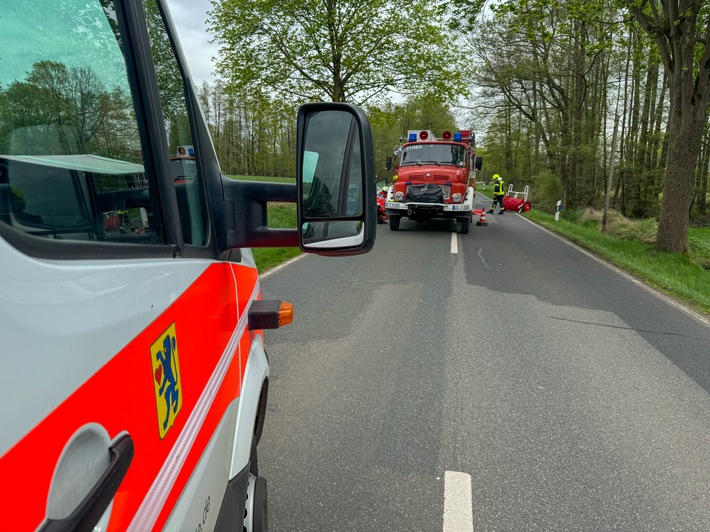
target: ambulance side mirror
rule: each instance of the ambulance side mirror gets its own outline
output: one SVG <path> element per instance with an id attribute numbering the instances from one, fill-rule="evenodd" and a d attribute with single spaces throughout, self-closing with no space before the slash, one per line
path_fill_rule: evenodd
<path id="1" fill-rule="evenodd" d="M 299 246 L 303 251 L 324 255 L 349 255 L 367 252 L 374 246 L 376 223 L 375 180 L 374 153 L 371 129 L 367 117 L 359 107 L 344 103 L 325 102 L 308 104 L 301 107 L 298 114 L 297 161 L 297 181 Z"/>

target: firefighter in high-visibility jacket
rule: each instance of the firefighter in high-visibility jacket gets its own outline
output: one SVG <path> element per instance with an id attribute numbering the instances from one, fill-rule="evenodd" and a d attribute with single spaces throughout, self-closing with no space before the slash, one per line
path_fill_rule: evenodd
<path id="1" fill-rule="evenodd" d="M 503 200 L 505 196 L 504 185 L 503 181 L 500 175 L 494 173 L 493 178 L 494 182 L 493 195 L 493 203 L 489 211 L 490 213 L 494 212 L 496 205 L 499 205 L 500 209 L 498 214 L 504 214 L 505 210 L 503 204 Z"/>

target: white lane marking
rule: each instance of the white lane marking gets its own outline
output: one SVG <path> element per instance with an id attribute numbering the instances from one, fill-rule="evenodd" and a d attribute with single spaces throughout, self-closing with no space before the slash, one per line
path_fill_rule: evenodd
<path id="1" fill-rule="evenodd" d="M 483 248 L 480 248 L 478 252 L 478 255 L 486 269 L 490 271 L 491 271 L 491 268 L 487 263 L 483 255 Z"/>
<path id="2" fill-rule="evenodd" d="M 458 248 L 457 233 L 452 231 L 451 236 L 451 253 L 453 254 L 457 254 L 458 252 Z"/>
<path id="3" fill-rule="evenodd" d="M 272 274 L 273 274 L 295 262 L 300 259 L 304 258 L 307 255 L 304 253 L 296 256 L 283 263 L 280 264 L 262 273 L 260 271 L 260 278 L 265 278 Z"/>
<path id="4" fill-rule="evenodd" d="M 472 497 L 471 476 L 467 473 L 451 471 L 446 471 L 444 477 L 445 482 L 444 495 L 444 503 L 443 532 L 473 532 Z"/>

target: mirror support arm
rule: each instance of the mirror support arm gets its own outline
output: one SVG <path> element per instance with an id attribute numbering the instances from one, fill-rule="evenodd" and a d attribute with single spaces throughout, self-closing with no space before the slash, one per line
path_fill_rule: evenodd
<path id="1" fill-rule="evenodd" d="M 272 229 L 268 228 L 267 206 L 268 202 L 297 203 L 297 188 L 295 184 L 244 181 L 238 181 L 223 177 L 223 188 L 224 198 L 228 211 L 233 211 L 233 218 L 225 229 L 225 249 L 230 249 L 244 247 L 297 247 L 299 243 L 299 233 L 297 229 Z"/>

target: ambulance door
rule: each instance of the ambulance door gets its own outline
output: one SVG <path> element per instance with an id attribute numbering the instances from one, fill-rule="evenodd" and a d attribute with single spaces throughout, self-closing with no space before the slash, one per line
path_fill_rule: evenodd
<path id="1" fill-rule="evenodd" d="M 0 423 L 0 509 L 3 530 L 90 528 L 148 530 L 166 525 L 193 473 L 208 457 L 211 482 L 192 491 L 199 502 L 185 505 L 183 526 L 208 529 L 216 520 L 229 472 L 234 431 L 227 430 L 241 387 L 240 341 L 244 331 L 233 266 L 216 261 L 202 180 L 204 172 L 199 143 L 194 142 L 184 84 L 156 2 L 88 0 L 39 0 L 29 9 L 4 10 L 0 25 L 4 40 L 0 73 Z M 191 184 L 179 190 L 170 175 L 170 156 L 179 145 L 194 145 L 199 169 Z M 212 456 L 207 451 L 216 433 L 224 434 Z M 248 296 L 257 290 L 256 273 L 240 274 L 254 286 Z"/>

